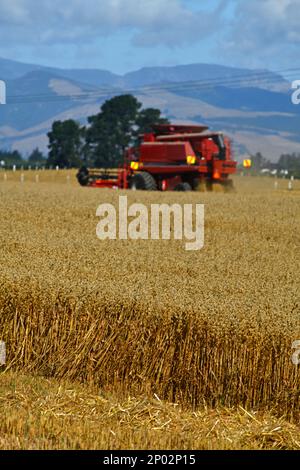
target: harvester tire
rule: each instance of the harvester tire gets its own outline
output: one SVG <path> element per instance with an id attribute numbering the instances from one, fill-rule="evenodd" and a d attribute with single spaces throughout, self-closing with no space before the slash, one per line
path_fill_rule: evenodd
<path id="1" fill-rule="evenodd" d="M 174 191 L 191 191 L 192 189 L 191 185 L 189 183 L 185 182 L 181 183 L 179 183 L 179 184 L 175 186 Z"/>
<path id="2" fill-rule="evenodd" d="M 87 168 L 85 167 L 81 167 L 76 176 L 78 181 L 81 186 L 87 186 L 89 182 L 89 172 Z"/>
<path id="3" fill-rule="evenodd" d="M 135 190 L 145 190 L 152 191 L 157 190 L 157 185 L 155 180 L 151 174 L 147 172 L 142 172 L 134 175 L 131 180 L 130 185 L 130 189 Z"/>

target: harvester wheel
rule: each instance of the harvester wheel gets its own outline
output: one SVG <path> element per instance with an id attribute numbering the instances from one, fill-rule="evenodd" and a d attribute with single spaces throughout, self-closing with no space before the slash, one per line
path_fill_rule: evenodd
<path id="1" fill-rule="evenodd" d="M 157 185 L 155 180 L 151 174 L 147 172 L 142 172 L 134 175 L 131 180 L 130 185 L 130 189 L 135 190 L 148 190 L 150 191 L 157 190 Z"/>
<path id="2" fill-rule="evenodd" d="M 89 172 L 87 168 L 85 167 L 81 167 L 78 172 L 76 176 L 77 176 L 77 179 L 81 186 L 87 186 L 89 182 Z"/>
<path id="3" fill-rule="evenodd" d="M 192 189 L 191 185 L 189 183 L 185 182 L 181 183 L 179 183 L 179 184 L 175 186 L 174 191 L 191 191 Z"/>

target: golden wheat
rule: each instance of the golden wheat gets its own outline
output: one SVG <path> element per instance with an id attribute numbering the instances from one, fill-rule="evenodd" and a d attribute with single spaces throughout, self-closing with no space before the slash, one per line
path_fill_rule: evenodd
<path id="1" fill-rule="evenodd" d="M 73 175 L 67 183 L 66 173 L 60 173 L 60 185 L 56 184 L 56 173 L 44 173 L 44 180 L 19 182 L 17 175 L 9 174 L 6 181 L 0 179 L 0 243 L 1 255 L 0 278 L 0 339 L 7 343 L 8 368 L 41 374 L 45 376 L 92 383 L 104 389 L 150 394 L 185 406 L 234 407 L 269 410 L 290 420 L 299 421 L 300 371 L 291 361 L 292 342 L 300 338 L 300 302 L 299 285 L 300 263 L 300 194 L 298 181 L 293 191 L 287 191 L 287 180 L 280 180 L 278 189 L 274 190 L 274 179 L 236 178 L 237 193 L 166 193 L 124 192 L 130 202 L 205 203 L 205 248 L 199 252 L 186 252 L 181 241 L 99 241 L 96 236 L 96 208 L 102 202 L 111 202 L 117 206 L 119 192 L 78 187 Z"/>

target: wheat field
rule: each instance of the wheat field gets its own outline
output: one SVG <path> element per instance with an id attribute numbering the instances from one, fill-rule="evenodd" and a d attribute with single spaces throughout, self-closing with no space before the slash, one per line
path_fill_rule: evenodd
<path id="1" fill-rule="evenodd" d="M 0 244 L 1 254 L 0 277 L 0 340 L 5 341 L 7 349 L 7 365 L 0 373 L 0 400 L 12 413 L 3 410 L 0 448 L 158 448 L 157 430 L 164 422 L 154 426 L 147 416 L 155 413 L 157 396 L 167 421 L 171 420 L 159 442 L 173 448 L 299 448 L 300 368 L 292 363 L 292 343 L 300 338 L 300 242 L 300 185 L 297 180 L 289 192 L 287 180 L 279 180 L 275 190 L 273 178 L 236 177 L 236 193 L 211 192 L 175 193 L 121 192 L 128 196 L 128 202 L 157 203 L 205 203 L 205 247 L 199 251 L 185 252 L 182 242 L 177 240 L 99 240 L 96 236 L 96 208 L 103 202 L 117 205 L 120 192 L 79 187 L 72 172 L 39 172 L 39 179 L 33 171 L 24 173 L 23 183 L 19 172 L 0 173 Z M 99 395 L 107 397 L 98 410 L 106 416 L 103 432 L 98 435 L 89 410 L 81 430 L 78 422 L 64 435 L 65 423 L 73 419 L 71 410 L 60 416 L 46 412 L 38 416 L 31 395 L 44 400 L 47 383 L 50 409 L 57 387 L 61 387 L 62 399 L 79 416 Z M 111 433 L 109 414 L 111 407 L 126 408 L 128 402 L 128 419 L 125 426 L 120 425 L 118 412 L 112 416 Z M 10 402 L 8 389 L 17 383 L 17 390 L 25 390 Z M 135 404 L 153 411 L 136 415 Z M 30 413 L 32 426 L 25 426 L 24 413 Z M 54 428 L 58 433 L 61 425 L 60 439 L 50 439 Z M 120 440 L 114 439 L 114 427 L 119 426 Z M 68 390 L 78 390 L 73 400 Z M 219 424 L 209 433 L 217 419 Z M 187 425 L 190 433 L 182 433 Z"/>

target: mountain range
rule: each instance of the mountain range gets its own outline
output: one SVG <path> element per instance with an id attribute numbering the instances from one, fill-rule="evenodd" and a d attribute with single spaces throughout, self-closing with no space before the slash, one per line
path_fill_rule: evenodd
<path id="1" fill-rule="evenodd" d="M 293 105 L 291 101 L 291 84 L 280 75 L 267 70 L 252 70 L 208 64 L 196 64 L 167 67 L 148 67 L 122 75 L 118 75 L 102 69 L 63 69 L 23 63 L 0 58 L 0 78 L 6 82 L 7 90 L 7 104 L 0 107 L 0 149 L 17 149 L 26 156 L 36 147 L 47 153 L 47 134 L 54 120 L 74 119 L 84 124 L 88 116 L 96 114 L 105 100 L 119 94 L 128 92 L 134 94 L 145 107 L 158 107 L 172 122 L 191 123 L 203 123 L 216 130 L 223 130 L 233 141 L 236 155 L 239 160 L 245 155 L 261 152 L 264 156 L 275 162 L 282 153 L 300 152 L 300 137 L 299 128 L 300 106 Z"/>

